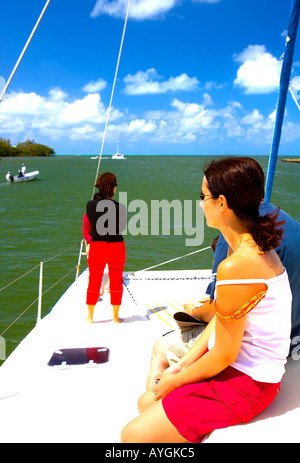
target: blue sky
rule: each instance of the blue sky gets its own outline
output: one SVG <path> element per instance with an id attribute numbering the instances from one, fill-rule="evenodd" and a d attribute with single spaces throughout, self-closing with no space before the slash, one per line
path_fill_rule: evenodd
<path id="1" fill-rule="evenodd" d="M 106 141 L 103 154 L 113 154 L 116 150 L 118 136 L 120 140 L 120 150 L 126 154 L 195 154 L 212 155 L 223 154 L 268 155 L 272 138 L 281 64 L 280 58 L 284 51 L 291 1 L 285 0 L 132 0 L 130 14 Z M 99 154 L 123 28 L 127 0 L 52 0 L 44 18 L 16 75 L 0 107 L 0 137 L 11 140 L 13 144 L 30 138 L 53 147 L 57 154 Z M 0 88 L 7 79 L 44 5 L 46 0 L 11 0 L 1 4 L 0 57 Z M 300 156 L 300 112 L 289 94 L 280 155 Z M 299 33 L 294 57 L 293 78 L 300 76 L 300 44 Z"/>

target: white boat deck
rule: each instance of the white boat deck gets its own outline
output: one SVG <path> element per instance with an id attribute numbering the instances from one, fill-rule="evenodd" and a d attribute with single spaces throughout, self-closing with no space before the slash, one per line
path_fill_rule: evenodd
<path id="1" fill-rule="evenodd" d="M 177 310 L 182 310 L 182 303 L 189 301 L 196 301 L 203 296 L 208 283 L 209 271 L 157 272 L 138 273 L 125 279 L 126 284 L 120 316 L 125 321 L 119 325 L 113 324 L 108 292 L 97 305 L 95 311 L 95 322 L 90 325 L 85 322 L 85 298 L 89 271 L 85 271 L 78 280 L 57 303 L 50 314 L 46 316 L 18 347 L 0 369 L 0 443 L 28 442 L 32 443 L 82 442 L 119 443 L 121 430 L 128 422 L 137 416 L 137 400 L 144 391 L 153 343 L 163 334 L 177 327 L 172 316 Z M 250 424 L 213 432 L 207 442 L 294 442 L 299 440 L 297 426 L 300 415 L 300 397 L 298 391 L 300 372 L 298 362 L 290 361 L 283 383 L 282 391 L 268 410 Z M 63 367 L 49 367 L 48 363 L 53 353 L 58 350 L 78 347 L 107 347 L 111 351 L 108 363 Z"/>
<path id="2" fill-rule="evenodd" d="M 137 400 L 145 389 L 147 373 L 154 341 L 162 335 L 176 327 L 171 314 L 183 307 L 179 304 L 198 294 L 207 287 L 208 280 L 194 281 L 195 272 L 190 272 L 191 279 L 183 280 L 184 285 L 174 285 L 175 272 L 167 276 L 172 280 L 143 279 L 144 274 L 140 273 L 127 282 L 128 290 L 125 290 L 120 315 L 125 321 L 118 325 L 112 323 L 112 313 L 109 302 L 109 294 L 105 293 L 102 301 L 96 305 L 94 322 L 91 326 L 85 322 L 85 302 L 88 274 L 86 270 L 78 280 L 77 286 L 74 284 L 57 303 L 50 314 L 46 316 L 18 347 L 0 369 L 0 442 L 99 442 L 112 443 L 119 442 L 122 428 L 137 415 Z M 108 363 L 95 366 L 72 366 L 68 368 L 49 367 L 48 363 L 55 350 L 76 347 L 108 347 L 110 351 L 110 359 Z M 151 275 L 155 278 L 155 272 L 148 272 L 147 277 Z M 167 293 L 170 297 L 168 303 L 165 297 Z M 139 301 L 138 293 L 144 302 Z M 130 294 L 134 294 L 135 301 Z"/>

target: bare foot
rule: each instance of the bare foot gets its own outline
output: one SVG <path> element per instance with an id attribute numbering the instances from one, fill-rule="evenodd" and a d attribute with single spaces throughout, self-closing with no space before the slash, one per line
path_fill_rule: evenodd
<path id="1" fill-rule="evenodd" d="M 123 320 L 119 318 L 119 312 L 120 306 L 118 305 L 113 305 L 113 323 L 117 324 L 122 322 Z"/>
<path id="2" fill-rule="evenodd" d="M 85 320 L 87 323 L 92 324 L 93 322 L 94 307 L 96 306 L 93 305 L 88 305 L 87 307 L 88 315 L 86 319 Z"/>

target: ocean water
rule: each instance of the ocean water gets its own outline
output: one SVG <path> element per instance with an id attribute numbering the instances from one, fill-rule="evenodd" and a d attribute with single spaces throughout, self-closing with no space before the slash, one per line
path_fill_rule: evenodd
<path id="1" fill-rule="evenodd" d="M 92 196 L 98 161 L 88 156 L 59 156 L 50 158 L 3 158 L 0 163 L 0 231 L 1 235 L 0 254 L 0 336 L 7 328 L 38 297 L 39 267 L 5 290 L 1 289 L 34 268 L 59 254 L 63 255 L 45 264 L 44 279 L 43 316 L 49 312 L 54 304 L 74 280 L 82 232 L 82 220 L 86 203 Z M 129 231 L 125 237 L 127 253 L 126 271 L 140 270 L 208 246 L 219 233 L 215 230 L 209 229 L 203 223 L 203 243 L 196 246 L 187 246 L 186 235 L 177 233 L 173 225 L 168 234 L 151 235 L 151 201 L 180 201 L 183 206 L 185 201 L 192 201 L 196 205 L 201 187 L 203 166 L 213 158 L 201 156 L 128 156 L 126 160 L 115 161 L 106 157 L 101 160 L 100 172 L 111 171 L 117 176 L 118 186 L 117 201 L 120 192 L 126 196 L 127 204 L 145 205 L 149 213 L 149 227 L 141 228 L 137 214 L 139 209 L 128 214 L 129 220 L 134 217 L 138 229 L 149 233 L 136 236 Z M 300 178 L 300 164 L 284 163 L 279 160 L 271 203 L 280 207 L 300 222 L 299 192 Z M 37 301 L 3 336 L 6 346 L 6 355 L 9 355 L 34 326 L 37 318 Z M 211 268 L 214 253 L 210 250 L 166 265 L 160 269 L 182 269 Z M 27 164 L 27 171 L 40 170 L 39 180 L 21 184 L 6 184 L 5 175 L 9 170 L 16 174 L 23 161 Z M 268 165 L 268 157 L 256 157 L 266 173 Z M 58 280 L 70 272 L 69 276 L 49 290 Z M 82 270 L 86 267 L 86 260 L 84 256 Z"/>

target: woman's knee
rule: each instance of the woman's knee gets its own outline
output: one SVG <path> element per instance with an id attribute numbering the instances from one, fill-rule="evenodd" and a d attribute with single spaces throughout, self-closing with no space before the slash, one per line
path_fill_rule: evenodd
<path id="1" fill-rule="evenodd" d="M 154 394 L 150 392 L 146 392 L 139 398 L 138 403 L 138 407 L 139 413 L 141 413 L 143 412 L 155 403 L 154 398 Z"/>
<path id="2" fill-rule="evenodd" d="M 146 436 L 143 435 L 142 426 L 139 422 L 139 417 L 131 422 L 127 425 L 125 427 L 122 431 L 121 436 L 121 443 L 144 443 L 145 441 Z"/>
<path id="3" fill-rule="evenodd" d="M 134 443 L 132 439 L 133 435 L 133 434 L 130 428 L 131 428 L 131 423 L 130 423 L 122 430 L 121 437 L 121 443 Z"/>

